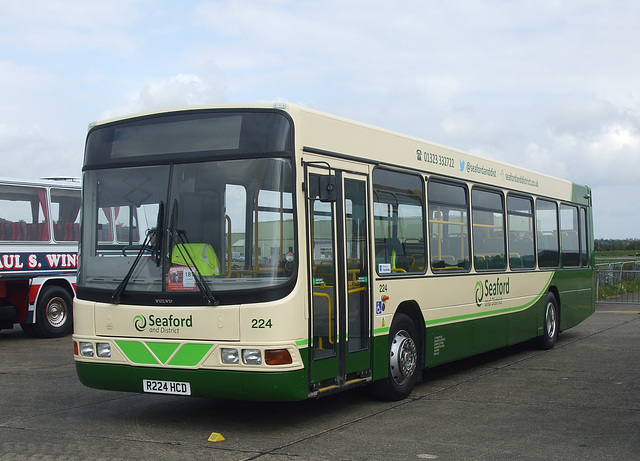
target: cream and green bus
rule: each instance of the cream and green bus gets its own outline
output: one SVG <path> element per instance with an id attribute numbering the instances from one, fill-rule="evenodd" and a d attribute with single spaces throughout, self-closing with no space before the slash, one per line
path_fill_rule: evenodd
<path id="1" fill-rule="evenodd" d="M 594 312 L 593 230 L 590 188 L 292 104 L 273 105 L 200 107 L 150 113 L 96 123 L 89 127 L 84 158 L 82 219 L 73 340 L 77 373 L 83 384 L 99 389 L 254 400 L 302 400 L 366 385 L 379 397 L 395 400 L 407 397 L 429 367 L 531 339 L 544 349 L 552 349 L 561 331 L 577 325 Z"/>

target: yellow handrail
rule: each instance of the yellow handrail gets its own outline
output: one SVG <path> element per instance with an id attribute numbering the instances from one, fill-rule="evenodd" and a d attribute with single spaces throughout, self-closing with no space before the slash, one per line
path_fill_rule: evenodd
<path id="1" fill-rule="evenodd" d="M 332 327 L 332 316 L 331 297 L 326 293 L 322 293 L 314 292 L 313 295 L 314 296 L 326 297 L 328 301 L 328 320 L 329 336 L 328 334 L 330 344 L 334 344 L 333 334 Z"/>
<path id="2" fill-rule="evenodd" d="M 232 264 L 232 244 L 231 237 L 232 239 L 231 224 L 231 219 L 228 215 L 224 215 L 227 222 L 228 247 L 227 258 L 227 267 L 228 265 L 227 274 L 227 278 L 231 278 Z"/>

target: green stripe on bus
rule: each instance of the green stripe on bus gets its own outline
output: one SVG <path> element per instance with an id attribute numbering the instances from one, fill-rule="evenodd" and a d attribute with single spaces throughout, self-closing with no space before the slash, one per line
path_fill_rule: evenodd
<path id="1" fill-rule="evenodd" d="M 147 342 L 146 345 L 153 353 L 162 364 L 166 363 L 167 361 L 177 349 L 180 345 L 180 343 L 174 343 L 152 342 Z"/>
<path id="2" fill-rule="evenodd" d="M 138 364 L 145 364 L 149 365 L 166 364 L 174 366 L 195 366 L 199 364 L 211 350 L 214 345 L 208 344 L 183 344 L 180 348 L 180 343 L 148 342 L 144 343 L 136 341 L 129 341 L 119 340 L 115 342 L 120 348 L 126 357 L 132 362 Z"/>
<path id="3" fill-rule="evenodd" d="M 143 344 L 137 341 L 131 341 L 117 340 L 116 343 L 128 359 L 132 362 L 138 364 L 158 365 L 158 361 L 148 348 Z"/>
<path id="4" fill-rule="evenodd" d="M 169 365 L 178 366 L 195 366 L 199 364 L 209 352 L 212 349 L 213 345 L 209 344 L 184 344 L 178 351 L 169 363 Z"/>

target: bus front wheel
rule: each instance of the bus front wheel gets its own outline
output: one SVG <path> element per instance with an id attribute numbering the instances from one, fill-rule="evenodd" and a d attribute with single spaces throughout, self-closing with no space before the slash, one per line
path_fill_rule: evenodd
<path id="1" fill-rule="evenodd" d="M 33 326 L 37 336 L 50 338 L 68 335 L 72 330 L 72 298 L 64 288 L 57 286 L 49 286 L 40 293 L 36 308 L 36 322 Z"/>
<path id="2" fill-rule="evenodd" d="M 388 374 L 386 378 L 372 383 L 372 392 L 375 397 L 387 400 L 401 400 L 408 397 L 412 391 L 417 379 L 417 373 L 420 372 L 418 336 L 415 326 L 411 319 L 406 314 L 397 314 L 392 323 L 390 330 L 388 350 L 389 357 Z"/>

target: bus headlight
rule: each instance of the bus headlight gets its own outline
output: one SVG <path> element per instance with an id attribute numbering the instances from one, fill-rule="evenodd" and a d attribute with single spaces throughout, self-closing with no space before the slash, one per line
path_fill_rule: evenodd
<path id="1" fill-rule="evenodd" d="M 96 346 L 97 356 L 99 357 L 106 358 L 110 358 L 111 356 L 111 348 L 109 343 L 97 343 Z"/>
<path id="2" fill-rule="evenodd" d="M 261 353 L 259 349 L 242 349 L 242 360 L 244 364 L 249 365 L 262 365 L 262 358 Z"/>
<path id="3" fill-rule="evenodd" d="M 222 363 L 227 364 L 239 364 L 239 354 L 237 349 L 231 348 L 221 348 L 221 357 Z"/>
<path id="4" fill-rule="evenodd" d="M 79 351 L 81 356 L 88 357 L 93 357 L 94 355 L 94 350 L 93 343 L 89 342 L 79 342 Z"/>

